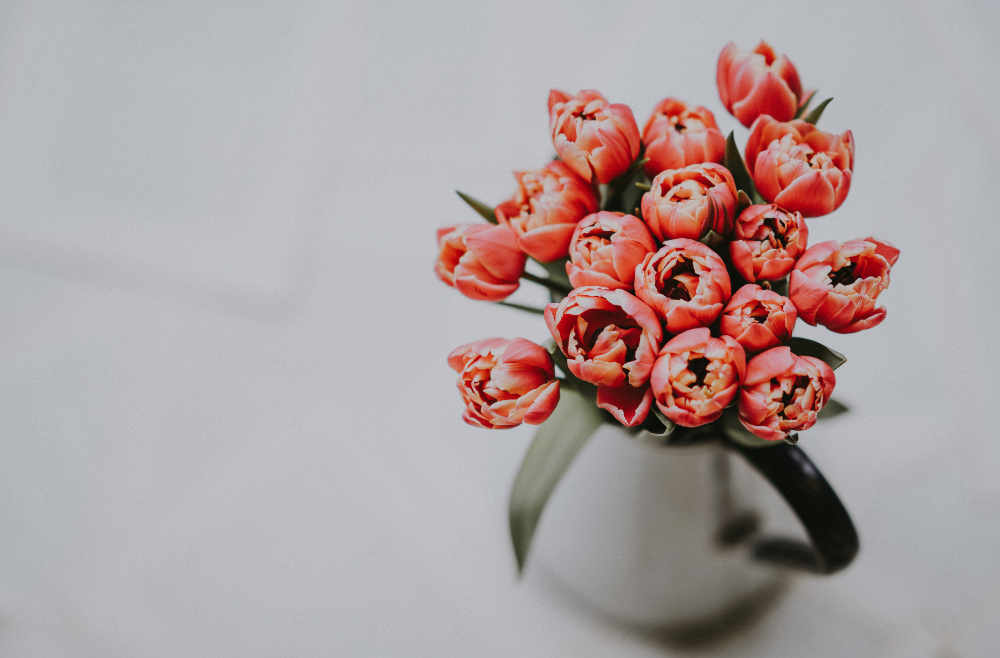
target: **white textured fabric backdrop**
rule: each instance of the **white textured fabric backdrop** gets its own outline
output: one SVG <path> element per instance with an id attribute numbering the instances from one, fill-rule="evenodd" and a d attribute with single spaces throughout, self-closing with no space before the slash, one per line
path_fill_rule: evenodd
<path id="1" fill-rule="evenodd" d="M 801 579 L 771 616 L 709 653 L 732 656 L 991 656 L 999 643 L 989 626 L 1000 614 L 1000 444 L 996 439 L 998 172 L 997 4 L 985 2 L 540 3 L 242 3 L 9 0 L 0 7 L 0 273 L 3 428 L 0 494 L 0 654 L 6 656 L 660 656 L 673 651 L 586 620 L 532 584 L 516 584 L 505 533 L 506 493 L 531 430 L 488 433 L 465 427 L 444 356 L 453 345 L 486 335 L 545 336 L 539 320 L 463 299 L 432 277 L 433 228 L 472 217 L 451 192 L 457 187 L 496 202 L 511 191 L 511 169 L 535 166 L 548 158 L 545 100 L 548 87 L 596 87 L 643 118 L 665 94 L 708 104 L 726 130 L 737 125 L 720 107 L 714 87 L 714 57 L 729 38 L 749 46 L 762 36 L 793 57 L 806 84 L 836 98 L 822 120 L 827 128 L 855 130 L 857 175 L 844 207 L 809 226 L 814 240 L 881 234 L 904 250 L 887 295 L 888 320 L 874 331 L 828 339 L 852 359 L 838 374 L 841 395 L 857 412 L 802 437 L 806 448 L 836 485 L 862 530 L 863 552 L 848 572 L 829 579 Z"/>

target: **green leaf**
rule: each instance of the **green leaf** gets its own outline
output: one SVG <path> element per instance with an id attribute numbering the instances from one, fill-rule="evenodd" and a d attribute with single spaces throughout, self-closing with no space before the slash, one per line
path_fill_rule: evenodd
<path id="1" fill-rule="evenodd" d="M 773 447 L 782 443 L 781 441 L 768 441 L 760 438 L 750 432 L 745 428 L 739 420 L 737 408 L 734 406 L 725 410 L 719 422 L 719 425 L 726 437 L 738 444 L 752 448 L 758 448 Z"/>
<path id="2" fill-rule="evenodd" d="M 633 208 L 641 197 L 643 191 L 635 186 L 636 182 L 647 180 L 643 168 L 646 159 L 641 154 L 623 174 L 612 180 L 606 187 L 602 196 L 602 202 L 601 209 L 606 210 L 631 213 Z"/>
<path id="3" fill-rule="evenodd" d="M 815 98 L 817 94 L 817 90 L 813 90 L 806 99 L 802 102 L 797 111 L 794 117 L 796 119 L 801 119 L 803 115 L 807 112 L 810 104 Z"/>
<path id="4" fill-rule="evenodd" d="M 727 241 L 726 237 L 716 232 L 712 229 L 709 229 L 698 241 L 702 243 L 716 251 L 718 251 L 724 246 Z"/>
<path id="5" fill-rule="evenodd" d="M 735 142 L 734 133 L 730 132 L 726 141 L 726 151 L 724 161 L 725 166 L 733 176 L 737 188 L 743 191 L 751 199 L 759 199 L 750 174 Z"/>
<path id="6" fill-rule="evenodd" d="M 667 444 L 671 436 L 677 428 L 676 424 L 664 415 L 654 404 L 650 413 L 645 422 L 641 425 L 633 429 L 637 438 Z"/>
<path id="7" fill-rule="evenodd" d="M 533 537 L 543 510 L 554 489 L 577 454 L 605 419 L 593 399 L 587 398 L 572 388 L 562 387 L 560 403 L 554 413 L 537 431 L 524 457 L 513 485 L 509 502 L 509 529 L 519 574 L 523 572 Z"/>
<path id="8" fill-rule="evenodd" d="M 785 297 L 788 297 L 788 276 L 779 279 L 763 282 L 767 284 L 762 286 L 766 289 L 769 289 Z"/>
<path id="9" fill-rule="evenodd" d="M 633 176 L 631 180 L 631 185 L 623 190 L 621 196 L 622 212 L 629 214 L 634 214 L 634 209 L 640 206 L 642 197 L 646 190 L 650 189 L 650 180 L 646 175 L 644 171 L 640 168 Z"/>
<path id="10" fill-rule="evenodd" d="M 848 406 L 836 399 L 830 399 L 819 413 L 817 417 L 822 420 L 836 417 L 847 413 L 851 410 Z"/>
<path id="11" fill-rule="evenodd" d="M 568 367 L 566 356 L 562 352 L 552 339 L 548 339 L 544 344 L 545 349 L 548 351 L 556 367 L 566 376 L 573 376 Z"/>
<path id="12" fill-rule="evenodd" d="M 738 190 L 737 199 L 738 205 L 736 214 L 738 215 L 745 209 L 754 203 L 753 201 L 742 189 Z"/>
<path id="13" fill-rule="evenodd" d="M 814 125 L 818 122 L 828 104 L 834 99 L 831 97 L 823 101 L 804 117 L 804 121 Z"/>
<path id="14" fill-rule="evenodd" d="M 499 223 L 495 215 L 494 208 L 456 189 L 456 194 L 467 204 L 487 221 L 494 224 Z"/>
<path id="15" fill-rule="evenodd" d="M 544 309 L 539 307 L 501 300 L 503 301 L 496 302 L 498 305 L 508 307 L 514 309 L 539 315 L 544 315 Z"/>
<path id="16" fill-rule="evenodd" d="M 546 263 L 539 263 L 546 271 L 550 279 L 570 288 L 572 288 L 569 281 L 566 269 L 567 259 L 563 258 L 558 260 Z"/>
<path id="17" fill-rule="evenodd" d="M 793 337 L 790 339 L 789 346 L 792 352 L 798 355 L 811 356 L 818 358 L 830 365 L 832 369 L 836 369 L 845 363 L 848 359 L 843 354 L 831 349 L 816 341 L 800 337 Z"/>

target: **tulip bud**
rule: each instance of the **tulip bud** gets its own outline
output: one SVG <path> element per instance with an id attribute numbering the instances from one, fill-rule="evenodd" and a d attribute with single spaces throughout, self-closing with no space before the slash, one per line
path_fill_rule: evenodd
<path id="1" fill-rule="evenodd" d="M 785 440 L 790 432 L 806 430 L 815 424 L 818 412 L 826 405 L 832 394 L 836 381 L 833 371 L 828 364 L 815 357 L 794 355 L 786 345 L 772 348 L 753 357 L 749 362 L 739 397 L 739 419 L 745 428 L 760 438 L 770 441 Z"/>
<path id="2" fill-rule="evenodd" d="M 812 325 L 821 324 L 838 333 L 850 333 L 876 326 L 886 317 L 885 307 L 876 307 L 876 299 L 890 284 L 890 269 L 898 259 L 900 251 L 889 243 L 869 237 L 839 244 L 834 241 L 819 243 L 809 248 L 800 258 L 790 276 L 789 295 L 797 310 L 800 318 Z"/>
<path id="3" fill-rule="evenodd" d="M 642 197 L 641 206 L 643 217 L 654 234 L 661 240 L 676 238 L 688 238 L 696 240 L 702 237 L 710 230 L 727 237 L 731 231 L 737 205 L 737 192 L 732 175 L 724 166 L 713 163 L 701 163 L 678 169 L 663 171 L 653 179 L 650 189 Z"/>
<path id="4" fill-rule="evenodd" d="M 519 288 L 519 281 L 525 265 L 525 255 L 518 249 L 514 234 L 505 226 L 478 224 L 467 224 L 442 228 L 437 231 L 439 251 L 434 271 L 444 283 L 457 289 L 464 295 L 476 300 L 498 301 L 507 297 Z"/>
<path id="5" fill-rule="evenodd" d="M 724 262 L 714 251 L 702 243 L 687 238 L 679 238 L 665 242 L 657 252 L 647 255 L 636 269 L 635 288 L 637 296 L 652 308 L 664 320 L 667 331 L 675 334 L 688 329 L 713 324 L 731 294 L 731 284 Z"/>
<path id="6" fill-rule="evenodd" d="M 789 299 L 771 290 L 765 290 L 755 284 L 746 284 L 736 291 L 724 309 L 720 321 L 720 333 L 733 337 L 748 353 L 758 352 L 779 345 L 791 337 L 797 316 L 795 307 Z"/>
<path id="7" fill-rule="evenodd" d="M 587 182 L 607 183 L 626 171 L 639 154 L 640 142 L 638 127 L 630 108 L 623 104 L 609 104 L 599 92 L 592 90 L 584 90 L 573 96 L 557 90 L 551 90 L 548 101 L 551 135 L 558 157 Z"/>
<path id="8" fill-rule="evenodd" d="M 559 383 L 555 376 L 551 357 L 542 347 L 523 338 L 512 339 L 490 338 L 458 347 L 449 354 L 448 363 L 459 374 L 458 387 L 466 406 L 463 418 L 469 424 L 489 429 L 513 428 L 523 422 L 535 425 L 542 423 L 551 415 L 559 400 Z"/>
<path id="9" fill-rule="evenodd" d="M 625 426 L 632 426 L 642 423 L 650 409 L 652 398 L 647 385 L 650 372 L 662 339 L 662 328 L 654 312 L 635 296 L 623 290 L 612 290 L 595 286 L 576 288 L 559 303 L 548 304 L 544 312 L 545 321 L 554 340 L 567 359 L 568 366 L 573 375 L 584 381 L 597 385 L 597 404 L 608 411 Z"/>
<path id="10" fill-rule="evenodd" d="M 839 135 L 823 132 L 810 123 L 800 120 L 781 123 L 764 114 L 753 124 L 745 152 L 747 166 L 753 177 L 755 186 L 763 198 L 789 210 L 801 212 L 806 218 L 829 214 L 842 204 L 849 191 L 852 175 L 854 155 L 854 142 L 851 130 Z"/>
<path id="11" fill-rule="evenodd" d="M 749 127 L 757 117 L 766 114 L 783 121 L 791 120 L 796 114 L 800 105 L 809 97 L 803 91 L 795 66 L 785 55 L 776 55 L 770 45 L 762 40 L 752 52 L 741 51 L 733 42 L 728 43 L 719 54 L 716 79 L 720 98 L 724 106 L 745 126 Z"/>
<path id="12" fill-rule="evenodd" d="M 619 288 L 631 290 L 636 266 L 649 253 L 656 249 L 656 244 L 646 225 L 635 216 L 614 212 L 602 211 L 588 216 L 577 225 L 570 242 L 569 259 L 566 268 L 570 283 L 575 287 L 594 285 L 614 289 Z"/>
<path id="13" fill-rule="evenodd" d="M 703 327 L 688 330 L 676 336 L 664 345 L 654 365 L 651 376 L 651 386 L 655 403 L 670 420 L 681 426 L 694 427 L 709 423 L 719 418 L 727 405 L 734 400 L 745 372 L 745 357 L 743 348 L 730 336 L 712 337 L 708 328 Z"/>
<path id="14" fill-rule="evenodd" d="M 800 213 L 787 211 L 774 204 L 748 206 L 737 218 L 732 242 L 728 247 L 733 266 L 742 277 L 749 282 L 781 279 L 791 271 L 797 259 L 806 249 L 808 237 L 808 228 Z"/>
<path id="15" fill-rule="evenodd" d="M 691 107 L 682 101 L 667 97 L 658 103 L 645 125 L 642 136 L 647 161 L 645 167 L 647 174 L 652 177 L 667 169 L 680 169 L 689 165 L 707 162 L 722 163 L 725 153 L 725 138 L 719 130 L 713 114 L 705 106 Z"/>
<path id="16" fill-rule="evenodd" d="M 543 262 L 548 262 L 566 257 L 570 239 L 577 224 L 582 218 L 598 209 L 598 199 L 592 186 L 571 171 L 564 163 L 555 161 L 538 170 L 514 172 L 518 187 L 513 197 L 497 206 L 495 212 L 498 222 L 507 226 L 514 232 L 519 247 L 534 259 Z"/>

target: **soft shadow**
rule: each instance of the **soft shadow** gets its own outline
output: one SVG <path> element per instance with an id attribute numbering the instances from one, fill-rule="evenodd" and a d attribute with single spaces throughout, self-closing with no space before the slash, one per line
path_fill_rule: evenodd
<path id="1" fill-rule="evenodd" d="M 553 571 L 541 565 L 535 565 L 537 581 L 544 590 L 555 598 L 611 628 L 649 643 L 676 650 L 702 650 L 716 647 L 754 625 L 773 610 L 789 588 L 791 577 L 786 574 L 744 596 L 709 616 L 688 619 L 662 624 L 642 624 L 622 619 L 598 607 L 583 597 Z"/>

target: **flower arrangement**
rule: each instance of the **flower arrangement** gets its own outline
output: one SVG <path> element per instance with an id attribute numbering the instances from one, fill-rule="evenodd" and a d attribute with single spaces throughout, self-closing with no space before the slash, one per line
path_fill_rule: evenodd
<path id="1" fill-rule="evenodd" d="M 833 371 L 847 359 L 825 345 L 793 335 L 797 320 L 843 334 L 871 328 L 883 322 L 887 310 L 877 305 L 900 251 L 887 242 L 872 237 L 809 245 L 807 220 L 834 212 L 848 196 L 855 162 L 852 132 L 826 132 L 817 125 L 831 98 L 809 109 L 815 93 L 804 90 L 793 62 L 763 42 L 748 52 L 728 43 L 718 57 L 716 82 L 722 105 L 751 132 L 741 155 L 732 132 L 724 138 L 711 110 L 669 97 L 656 104 L 641 133 L 630 108 L 589 89 L 573 94 L 552 90 L 548 97 L 549 130 L 557 158 L 537 170 L 517 171 L 513 196 L 494 208 L 460 192 L 459 196 L 489 223 L 455 225 L 439 230 L 436 272 L 443 282 L 469 297 L 541 314 L 551 339 L 541 346 L 524 338 L 488 338 L 456 348 L 448 358 L 465 406 L 464 421 L 479 427 L 495 429 L 543 423 L 525 457 L 511 497 L 511 535 L 521 569 L 545 501 L 580 447 L 602 422 L 618 423 L 636 435 L 674 446 L 717 438 L 758 454 L 795 443 L 830 402 L 837 381 Z M 782 489 L 816 543 L 825 524 L 850 522 L 842 507 L 827 513 L 837 519 L 806 518 L 808 488 L 790 484 Z M 840 569 L 854 556 L 850 547 L 817 546 L 811 567 L 819 572 Z M 506 301 L 524 280 L 547 287 L 552 301 L 543 309 Z M 754 464 L 774 482 L 783 477 L 774 457 Z M 529 259 L 546 275 L 527 272 Z M 839 534 L 855 538 L 852 525 Z"/>

